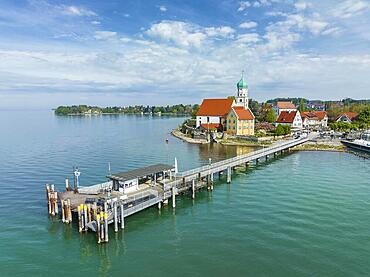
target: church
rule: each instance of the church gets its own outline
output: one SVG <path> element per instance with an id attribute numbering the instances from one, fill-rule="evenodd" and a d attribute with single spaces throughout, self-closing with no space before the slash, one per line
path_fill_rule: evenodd
<path id="1" fill-rule="evenodd" d="M 237 85 L 236 97 L 221 99 L 204 99 L 196 115 L 196 127 L 202 129 L 223 132 L 233 135 L 247 136 L 254 135 L 255 118 L 252 112 L 249 108 L 248 85 L 244 78 L 244 73 Z"/>

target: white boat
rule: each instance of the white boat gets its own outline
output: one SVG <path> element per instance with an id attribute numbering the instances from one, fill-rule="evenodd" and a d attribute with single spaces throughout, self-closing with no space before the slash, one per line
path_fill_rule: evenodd
<path id="1" fill-rule="evenodd" d="M 341 142 L 348 147 L 358 150 L 370 153 L 370 131 L 366 131 L 361 135 L 360 139 L 350 140 L 342 140 Z"/>

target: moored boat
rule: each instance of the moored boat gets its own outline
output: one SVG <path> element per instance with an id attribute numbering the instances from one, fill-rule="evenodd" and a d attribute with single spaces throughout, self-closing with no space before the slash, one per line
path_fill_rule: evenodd
<path id="1" fill-rule="evenodd" d="M 361 136 L 360 139 L 350 140 L 341 140 L 341 141 L 344 145 L 353 149 L 365 152 L 370 153 L 370 131 L 366 131 L 368 132 L 364 132 Z"/>

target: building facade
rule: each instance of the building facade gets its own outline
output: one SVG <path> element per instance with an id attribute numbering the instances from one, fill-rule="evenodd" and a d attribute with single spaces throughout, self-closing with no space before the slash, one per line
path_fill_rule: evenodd
<path id="1" fill-rule="evenodd" d="M 289 112 L 293 112 L 297 110 L 296 106 L 291 102 L 285 101 L 278 101 L 273 107 L 274 110 L 277 117 L 281 114 L 280 113 L 284 111 Z"/>
<path id="2" fill-rule="evenodd" d="M 324 111 L 312 111 L 310 112 L 302 112 L 301 117 L 302 115 L 302 119 L 303 127 L 305 128 L 322 127 L 326 128 L 328 124 L 328 117 L 326 112 Z"/>
<path id="3" fill-rule="evenodd" d="M 357 118 L 358 114 L 355 112 L 344 112 L 340 114 L 339 114 L 336 119 L 335 121 L 338 122 L 352 123 L 352 121 L 353 121 Z"/>
<path id="4" fill-rule="evenodd" d="M 237 92 L 235 98 L 219 99 L 204 99 L 196 115 L 196 127 L 202 130 L 208 130 L 227 131 L 230 133 L 237 135 L 239 134 L 244 135 L 254 135 L 254 116 L 249 107 L 248 85 L 244 78 L 244 73 L 237 85 Z M 227 125 L 231 124 L 229 128 Z"/>
<path id="5" fill-rule="evenodd" d="M 253 136 L 254 134 L 255 118 L 253 114 L 250 110 L 251 109 L 245 109 L 242 107 L 238 106 L 234 106 L 230 111 L 228 115 L 227 116 L 227 133 L 229 134 L 241 136 Z"/>
<path id="6" fill-rule="evenodd" d="M 302 129 L 303 125 L 302 118 L 299 111 L 297 110 L 293 111 L 281 111 L 275 123 L 275 126 L 278 126 L 280 124 L 284 125 L 288 125 L 290 126 L 292 130 L 297 130 Z"/>

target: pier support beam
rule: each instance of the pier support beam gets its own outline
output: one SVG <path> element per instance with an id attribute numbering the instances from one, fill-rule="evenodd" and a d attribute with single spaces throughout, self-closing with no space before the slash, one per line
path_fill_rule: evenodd
<path id="1" fill-rule="evenodd" d="M 193 178 L 192 183 L 192 199 L 195 199 L 195 181 Z"/>
<path id="2" fill-rule="evenodd" d="M 118 221 L 117 206 L 117 202 L 113 202 L 113 206 L 114 218 L 114 231 L 117 232 L 118 232 Z"/>
<path id="3" fill-rule="evenodd" d="M 104 235 L 105 241 L 106 242 L 108 242 L 108 209 L 106 201 L 104 204 L 104 229 L 105 237 Z"/>
<path id="4" fill-rule="evenodd" d="M 267 154 L 265 157 L 266 162 L 268 160 L 269 156 Z"/>
<path id="5" fill-rule="evenodd" d="M 213 189 L 214 176 L 212 172 L 210 175 L 211 182 L 210 185 L 211 192 Z"/>
<path id="6" fill-rule="evenodd" d="M 227 183 L 231 183 L 231 167 L 228 167 L 227 170 Z"/>
<path id="7" fill-rule="evenodd" d="M 176 207 L 175 198 L 175 193 L 176 195 L 175 191 L 176 189 L 174 185 L 172 188 L 172 207 L 175 208 Z"/>
<path id="8" fill-rule="evenodd" d="M 123 204 L 121 204 L 120 209 L 121 215 L 120 213 L 121 219 L 121 229 L 124 229 L 124 224 L 125 226 L 124 221 L 124 211 Z"/>
<path id="9" fill-rule="evenodd" d="M 69 191 L 69 179 L 67 178 L 66 177 L 65 182 L 66 191 Z"/>

